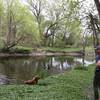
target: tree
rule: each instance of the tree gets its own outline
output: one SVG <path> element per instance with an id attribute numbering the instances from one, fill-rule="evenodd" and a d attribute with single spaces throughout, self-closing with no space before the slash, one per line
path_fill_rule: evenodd
<path id="1" fill-rule="evenodd" d="M 48 24 L 45 24 L 46 30 L 44 34 L 46 40 L 50 39 L 52 43 L 53 44 L 54 44 L 53 41 L 56 42 L 55 40 L 59 41 L 58 40 L 59 38 L 61 42 L 65 40 L 66 36 L 67 36 L 71 33 L 74 33 L 71 31 L 74 31 L 75 28 L 76 30 L 75 26 L 74 28 L 70 28 L 74 26 L 75 22 L 75 20 L 79 22 L 78 19 L 77 13 L 78 9 L 78 3 L 72 0 L 71 1 L 67 0 L 67 1 L 65 0 L 61 1 L 63 0 L 56 1 L 58 0 L 54 0 L 52 4 L 51 5 L 49 4 L 47 5 L 46 14 L 47 14 L 46 17 L 48 20 L 45 22 Z M 80 23 L 77 25 L 76 26 L 78 30 Z M 74 22 L 73 24 L 71 23 Z M 61 35 L 58 34 L 63 34 Z M 75 33 L 77 31 L 74 32 Z M 76 35 L 72 35 L 74 36 Z M 62 35 L 62 39 L 61 37 Z M 60 35 L 60 38 L 59 37 Z"/>
<path id="2" fill-rule="evenodd" d="M 77 15 L 78 9 L 78 4 L 76 1 L 72 0 L 53 0 L 51 3 L 46 0 L 27 0 L 27 3 L 23 4 L 20 0 L 3 0 L 3 3 L 0 4 L 4 6 L 3 7 L 1 6 L 0 10 L 2 13 L 0 18 L 2 18 L 1 23 L 2 21 L 2 29 L 1 33 L 4 41 L 4 48 L 6 49 L 10 49 L 15 46 L 20 44 L 21 45 L 27 46 L 31 44 L 31 46 L 40 46 L 38 45 L 47 46 L 55 46 L 57 43 L 57 45 L 61 43 L 61 44 L 65 45 L 69 42 L 67 42 L 68 39 L 68 41 L 72 39 L 76 42 L 75 38 L 81 33 L 80 23 L 81 24 L 78 16 Z M 45 29 L 45 33 L 44 31 Z M 28 44 L 27 42 L 28 40 Z"/>
<path id="3" fill-rule="evenodd" d="M 2 21 L 3 9 L 3 3 L 2 2 L 4 1 L 0 0 L 0 34 L 2 30 Z"/>
<path id="4" fill-rule="evenodd" d="M 98 0 L 94 0 L 94 1 L 96 5 L 96 6 L 99 16 L 100 19 L 100 1 Z"/>
<path id="5" fill-rule="evenodd" d="M 41 29 L 42 17 L 43 4 L 43 0 L 27 0 L 28 6 L 30 10 L 36 19 L 36 21 L 38 25 L 39 34 L 41 35 L 42 33 Z"/>
<path id="6" fill-rule="evenodd" d="M 16 16 L 14 12 L 15 8 L 14 10 L 15 4 L 16 6 L 17 0 L 16 3 L 12 0 L 8 1 L 10 0 L 7 0 L 3 2 L 4 10 L 4 12 L 7 12 L 3 14 L 3 15 L 5 19 L 3 19 L 3 23 L 7 25 L 4 26 L 6 26 L 5 31 L 6 34 L 4 43 L 5 43 L 5 47 L 3 48 L 7 49 L 14 46 L 15 45 L 16 31 L 15 17 Z"/>
<path id="7" fill-rule="evenodd" d="M 25 45 L 26 46 L 31 44 L 35 45 L 39 45 L 41 43 L 40 36 L 37 30 L 38 28 L 37 29 L 37 24 L 35 20 L 35 19 L 32 14 L 27 7 L 23 4 L 22 3 L 20 0 L 0 0 L 0 43 L 2 44 L 2 48 L 6 49 L 7 50 L 8 50 L 14 47 L 19 44 L 21 45 Z M 29 41 L 30 41 L 30 44 L 26 42 Z"/>

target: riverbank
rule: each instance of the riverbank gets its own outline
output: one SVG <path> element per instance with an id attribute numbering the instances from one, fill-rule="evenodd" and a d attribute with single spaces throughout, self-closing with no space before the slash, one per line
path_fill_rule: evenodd
<path id="1" fill-rule="evenodd" d="M 76 51 L 72 52 L 38 52 L 24 53 L 0 53 L 0 57 L 2 58 L 3 57 L 29 57 L 42 56 L 70 56 L 75 57 L 73 56 L 78 57 L 83 56 L 83 53 L 80 51 Z"/>
<path id="2" fill-rule="evenodd" d="M 94 67 L 93 66 L 95 65 L 90 65 L 88 68 L 88 70 L 73 70 L 68 72 L 68 71 L 61 74 L 55 75 L 56 76 L 51 76 L 47 78 L 39 80 L 39 81 L 38 85 L 33 86 L 23 85 L 1 85 L 0 88 L 0 96 L 1 100 L 89 100 L 87 94 L 87 92 L 88 86 L 89 88 L 92 83 L 93 75 L 94 71 Z"/>
<path id="3" fill-rule="evenodd" d="M 82 53 L 82 48 L 70 48 L 72 47 L 68 48 L 61 48 L 57 47 L 59 48 L 53 47 L 47 47 L 35 48 L 21 47 L 20 46 L 15 48 L 14 48 L 8 51 L 2 50 L 1 48 L 0 52 L 0 56 L 1 58 L 4 57 L 30 57 L 34 56 L 32 57 L 37 56 L 70 56 L 79 57 L 84 55 L 83 51 Z M 87 50 L 88 54 L 86 54 L 87 56 L 90 52 L 90 56 L 91 54 L 90 51 L 92 51 L 92 54 L 93 52 L 91 48 L 87 48 Z M 93 53 L 92 55 L 93 57 Z"/>

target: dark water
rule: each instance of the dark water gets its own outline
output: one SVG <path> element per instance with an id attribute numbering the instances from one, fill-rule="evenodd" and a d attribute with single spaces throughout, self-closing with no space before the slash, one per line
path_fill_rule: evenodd
<path id="1" fill-rule="evenodd" d="M 71 70 L 76 64 L 74 60 L 76 59 L 76 58 L 61 56 L 63 57 L 42 57 L 26 58 L 12 58 L 0 59 L 0 84 L 20 84 L 24 82 L 24 80 L 31 79 L 34 75 L 38 75 L 42 77 L 43 78 L 49 76 L 53 74 L 55 74 L 63 72 L 67 70 Z"/>

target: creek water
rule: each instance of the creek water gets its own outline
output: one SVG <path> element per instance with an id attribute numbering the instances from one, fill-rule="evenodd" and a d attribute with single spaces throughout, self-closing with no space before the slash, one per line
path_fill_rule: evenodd
<path id="1" fill-rule="evenodd" d="M 58 57 L 38 57 L 22 58 L 12 58 L 0 59 L 0 84 L 21 84 L 25 81 L 23 80 L 33 79 L 31 78 L 35 75 L 38 75 L 42 77 L 43 79 L 43 77 L 47 77 L 51 75 L 61 73 L 68 70 L 68 71 L 74 69 L 74 67 L 78 64 L 82 64 L 82 62 L 81 58 L 72 57 L 60 56 Z"/>

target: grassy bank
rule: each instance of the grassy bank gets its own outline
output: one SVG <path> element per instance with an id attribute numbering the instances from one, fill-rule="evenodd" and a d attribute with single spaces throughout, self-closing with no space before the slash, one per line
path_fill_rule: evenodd
<path id="1" fill-rule="evenodd" d="M 82 50 L 82 48 L 72 47 L 30 47 L 18 46 L 14 46 L 16 47 L 12 48 L 12 50 L 17 50 L 22 51 L 20 50 L 25 51 L 33 52 L 37 51 L 42 52 L 40 51 L 54 52 L 73 52 Z M 94 48 L 92 47 L 86 47 L 86 52 L 93 52 Z M 0 49 L 2 49 L 1 47 Z"/>
<path id="2" fill-rule="evenodd" d="M 66 48 L 54 47 L 42 47 L 41 50 L 52 52 L 69 52 L 80 51 L 81 49 L 80 48 L 76 48 L 72 47 L 73 48 L 69 47 L 71 48 L 65 47 Z"/>
<path id="3" fill-rule="evenodd" d="M 0 100 L 88 100 L 87 96 L 87 92 L 86 91 L 88 87 L 92 84 L 92 81 L 94 69 L 93 65 L 89 66 L 88 70 L 74 70 L 57 75 L 48 77 L 49 78 L 39 80 L 39 81 L 38 85 L 33 86 L 23 85 L 1 85 L 0 88 Z"/>
<path id="4" fill-rule="evenodd" d="M 37 47 L 39 48 L 35 47 L 36 48 L 32 47 L 34 48 L 29 47 L 17 46 L 16 48 L 15 46 L 15 51 L 16 49 L 22 51 L 20 50 L 24 51 L 35 52 L 44 52 L 42 51 L 51 52 L 74 52 L 82 50 L 82 48 L 78 48 L 70 47 L 63 48 L 57 47 Z"/>

